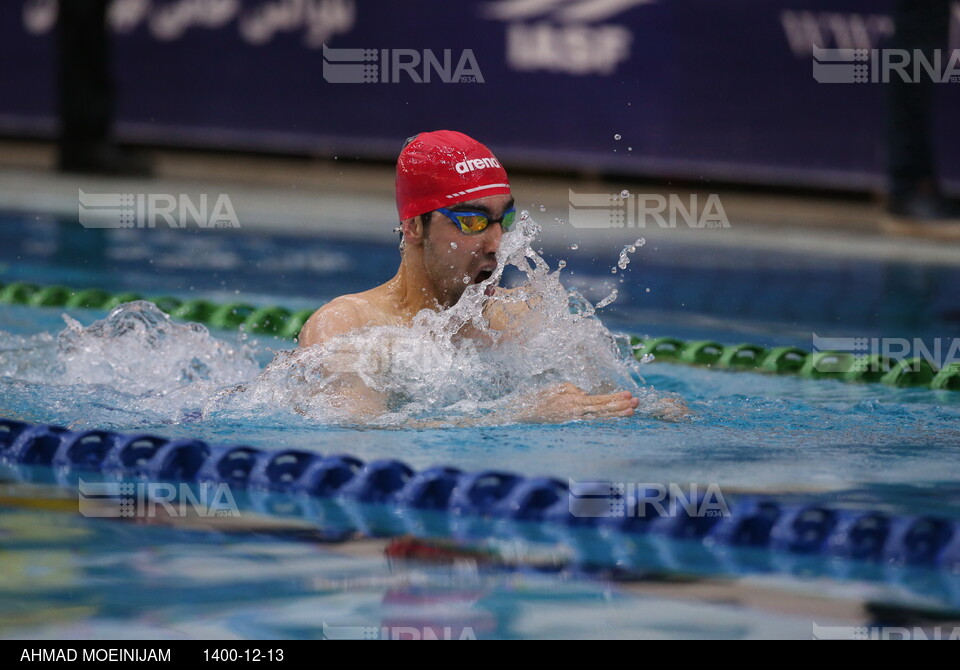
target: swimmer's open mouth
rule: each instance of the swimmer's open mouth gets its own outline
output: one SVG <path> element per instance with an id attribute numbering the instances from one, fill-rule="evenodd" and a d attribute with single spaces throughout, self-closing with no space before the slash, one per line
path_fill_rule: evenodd
<path id="1" fill-rule="evenodd" d="M 484 269 L 477 273 L 474 279 L 474 284 L 480 284 L 490 279 L 496 267 L 489 269 Z M 484 294 L 488 297 L 492 297 L 495 293 L 495 287 L 493 282 L 484 289 Z"/>
<path id="2" fill-rule="evenodd" d="M 482 270 L 477 274 L 475 278 L 474 283 L 478 284 L 483 282 L 489 279 L 492 275 L 492 270 Z"/>

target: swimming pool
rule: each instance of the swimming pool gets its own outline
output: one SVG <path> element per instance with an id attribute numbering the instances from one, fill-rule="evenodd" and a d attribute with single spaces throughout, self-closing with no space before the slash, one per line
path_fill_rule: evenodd
<path id="1" fill-rule="evenodd" d="M 432 625 L 482 637 L 811 637 L 814 625 L 883 623 L 860 609 L 854 617 L 840 605 L 865 602 L 950 616 L 960 607 L 957 576 L 942 570 L 866 565 L 830 557 L 702 551 L 668 539 L 628 547 L 589 532 L 495 529 L 496 552 L 521 556 L 507 569 L 383 561 L 382 544 L 330 543 L 309 535 L 311 515 L 302 505 L 254 497 L 237 503 L 279 525 L 230 533 L 159 524 L 135 526 L 56 511 L 36 501 L 77 495 L 67 489 L 30 489 L 23 480 L 44 481 L 44 475 L 13 469 L 1 516 L 13 569 L 5 571 L 4 636 L 332 637 L 338 628 Z M 36 422 L 245 444 L 269 450 L 288 448 L 404 461 L 416 470 L 447 464 L 469 472 L 498 468 L 529 476 L 640 483 L 717 484 L 726 496 L 761 495 L 911 516 L 933 515 L 955 520 L 960 483 L 953 464 L 960 449 L 960 393 L 724 371 L 661 363 L 641 366 L 645 386 L 682 395 L 696 414 L 692 420 L 673 424 L 645 416 L 610 422 L 441 428 L 365 427 L 327 423 L 279 407 L 204 404 L 218 388 L 251 380 L 290 340 L 220 331 L 188 341 L 176 330 L 173 349 L 146 349 L 135 336 L 124 356 L 177 356 L 180 346 L 204 353 L 207 370 L 192 377 L 97 371 L 89 336 L 72 351 L 88 352 L 54 367 L 65 310 L 85 329 L 106 317 L 105 311 L 6 305 L 0 308 L 3 417 Z M 627 270 L 611 274 L 618 252 L 581 254 L 568 247 L 546 250 L 548 260 L 566 259 L 564 282 L 595 302 L 617 287 L 619 297 L 600 317 L 613 332 L 810 347 L 811 333 L 942 337 L 955 319 L 949 269 L 860 262 L 842 267 L 756 253 L 695 254 L 661 245 L 640 247 Z M 115 230 L 88 236 L 53 220 L 4 215 L 1 282 L 19 281 L 110 289 L 307 308 L 389 278 L 396 259 L 396 246 L 256 233 L 218 237 L 215 231 Z M 633 575 L 631 583 L 618 585 L 568 571 L 524 568 L 572 556 L 593 556 Z M 834 609 L 772 608 L 745 597 L 751 587 L 834 603 Z M 665 582 L 715 583 L 735 577 L 734 605 L 719 604 L 705 591 L 655 587 Z M 900 285 L 890 277 L 908 277 L 932 287 L 919 307 L 887 288 Z M 855 301 L 827 290 L 846 276 Z"/>

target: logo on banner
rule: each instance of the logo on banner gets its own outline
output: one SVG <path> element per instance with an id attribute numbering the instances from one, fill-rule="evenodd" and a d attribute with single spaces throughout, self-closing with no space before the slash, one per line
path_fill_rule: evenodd
<path id="1" fill-rule="evenodd" d="M 350 32 L 355 27 L 357 10 L 355 0 L 259 0 L 255 2 L 240 2 L 234 0 L 113 0 L 106 20 L 112 31 L 122 34 L 130 33 L 143 26 L 151 37 L 158 41 L 175 41 L 183 38 L 192 30 L 235 30 L 244 42 L 259 46 L 270 42 L 279 35 L 301 33 L 303 45 L 310 49 L 317 49 L 334 36 Z M 59 0 L 30 0 L 24 3 L 22 14 L 24 27 L 30 34 L 41 35 L 54 30 L 59 10 Z"/>
<path id="2" fill-rule="evenodd" d="M 659 0 L 492 0 L 481 9 L 485 18 L 506 22 L 506 61 L 512 69 L 522 71 L 543 70 L 573 75 L 612 75 L 621 63 L 629 59 L 633 35 L 627 26 L 603 22 L 637 6 L 655 3 Z"/>
<path id="3" fill-rule="evenodd" d="M 331 48 L 324 45 L 322 75 L 327 83 L 398 83 L 404 81 L 416 83 L 429 83 L 436 80 L 445 83 L 484 83 L 484 79 L 472 50 L 464 49 L 454 63 L 453 50 L 444 49 L 439 57 L 433 50 L 395 49 Z"/>
<path id="4" fill-rule="evenodd" d="M 844 50 L 867 50 L 878 47 L 883 39 L 894 34 L 895 28 L 891 17 L 880 14 L 856 14 L 832 12 L 820 12 L 783 10 L 780 15 L 781 24 L 791 50 L 797 58 L 806 58 L 811 56 L 816 45 Z"/>
<path id="5" fill-rule="evenodd" d="M 780 14 L 780 21 L 789 47 L 796 58 L 804 59 L 812 56 L 815 48 L 869 51 L 879 49 L 883 41 L 896 33 L 893 17 L 883 14 L 870 14 L 784 10 Z M 942 45 L 953 50 L 960 49 L 960 3 L 954 3 L 952 10 L 950 45 Z M 855 60 L 844 56 L 849 63 Z"/>

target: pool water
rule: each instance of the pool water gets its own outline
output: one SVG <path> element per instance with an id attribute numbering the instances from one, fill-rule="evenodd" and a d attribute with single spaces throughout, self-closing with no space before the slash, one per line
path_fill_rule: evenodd
<path id="1" fill-rule="evenodd" d="M 380 627 L 382 636 L 411 622 L 431 621 L 455 635 L 468 629 L 477 637 L 810 637 L 812 626 L 832 623 L 829 607 L 819 617 L 759 606 L 724 604 L 649 586 L 649 577 L 726 579 L 792 594 L 956 612 L 960 607 L 957 576 L 934 570 L 886 570 L 828 559 L 691 553 L 679 543 L 631 549 L 631 585 L 557 571 L 454 566 L 385 562 L 381 544 L 333 543 L 308 533 L 310 516 L 299 508 L 244 501 L 245 509 L 282 527 L 238 532 L 82 518 L 49 502 L 76 494 L 50 477 L 11 469 L 0 501 L 0 538 L 5 546 L 0 619 L 6 637 L 333 637 L 340 627 Z M 644 415 L 614 421 L 425 428 L 360 426 L 322 421 L 279 407 L 205 404 L 219 389 L 252 379 L 292 341 L 218 330 L 186 343 L 180 330 L 173 341 L 208 354 L 208 371 L 193 379 L 164 378 L 152 386 L 140 375 L 97 377 L 90 348 L 76 375 L 51 365 L 69 331 L 84 333 L 109 316 L 98 310 L 0 306 L 0 416 L 27 421 L 245 444 L 265 449 L 291 448 L 402 460 L 417 470 L 444 464 L 472 472 L 496 467 L 522 474 L 597 481 L 717 484 L 726 496 L 761 494 L 912 515 L 934 515 L 957 519 L 960 481 L 960 393 L 714 370 L 657 362 L 639 367 L 640 387 L 683 397 L 694 417 L 674 424 Z M 0 283 L 18 280 L 170 295 L 313 308 L 342 293 L 358 291 L 390 278 L 398 257 L 395 245 L 253 233 L 223 237 L 215 231 L 81 231 L 53 220 L 8 214 L 0 231 Z M 595 302 L 618 288 L 618 299 L 597 314 L 614 334 L 662 335 L 809 348 L 811 336 L 892 334 L 933 339 L 949 333 L 957 313 L 951 297 L 932 290 L 914 312 L 880 298 L 862 300 L 848 311 L 830 301 L 823 268 L 803 270 L 817 279 L 801 290 L 790 270 L 803 266 L 797 259 L 764 259 L 752 278 L 742 253 L 723 295 L 705 289 L 723 262 L 692 279 L 674 266 L 687 256 L 667 245 L 639 248 L 628 268 L 612 274 L 620 248 L 604 256 L 548 247 L 544 255 L 555 268 L 558 255 L 567 261 L 563 282 Z M 547 533 L 546 537 L 500 528 L 500 539 L 515 551 L 563 556 L 611 552 L 608 538 Z M 839 271 L 877 284 L 855 287 L 864 296 L 877 296 L 892 274 L 920 276 L 933 287 L 950 278 L 950 269 L 877 267 L 863 261 Z M 78 350 L 103 345 L 87 338 Z"/>

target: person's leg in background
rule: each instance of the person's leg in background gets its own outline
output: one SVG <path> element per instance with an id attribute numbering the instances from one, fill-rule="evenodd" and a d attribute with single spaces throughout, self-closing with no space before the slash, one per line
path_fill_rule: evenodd
<path id="1" fill-rule="evenodd" d="M 111 69 L 111 46 L 106 20 L 110 0 L 62 0 L 59 4 L 58 33 L 58 81 L 60 126 L 59 135 L 59 167 L 61 171 L 143 176 L 150 174 L 150 164 L 146 157 L 136 152 L 116 146 L 112 139 L 114 91 Z"/>
<path id="2" fill-rule="evenodd" d="M 935 145 L 933 134 L 933 107 L 935 83 L 925 75 L 915 82 L 906 82 L 894 72 L 888 85 L 887 159 L 888 187 L 888 210 L 894 215 L 910 218 L 933 220 L 960 217 L 960 208 L 942 196 L 937 175 Z M 921 50 L 932 64 L 935 51 L 940 50 L 946 63 L 952 0 L 894 0 L 895 35 L 890 44 L 891 49 L 901 49 L 910 52 L 912 64 L 915 50 Z"/>

